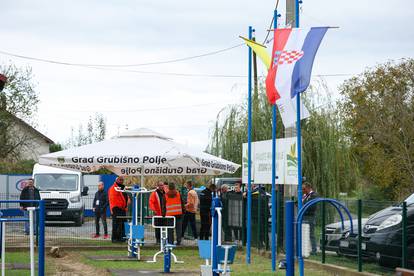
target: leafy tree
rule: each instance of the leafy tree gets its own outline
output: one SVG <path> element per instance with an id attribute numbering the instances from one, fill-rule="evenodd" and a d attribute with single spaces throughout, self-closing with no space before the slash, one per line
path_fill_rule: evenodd
<path id="1" fill-rule="evenodd" d="M 0 174 L 32 174 L 33 167 L 36 162 L 37 161 L 31 160 L 20 160 L 22 161 L 12 162 L 0 162 Z"/>
<path id="2" fill-rule="evenodd" d="M 61 144 L 57 143 L 58 144 L 51 144 L 49 147 L 49 149 L 50 153 L 60 151 L 64 148 L 63 147 Z"/>
<path id="3" fill-rule="evenodd" d="M 32 71 L 30 67 L 23 68 L 19 68 L 12 64 L 10 65 L 0 65 L 0 72 L 7 76 L 7 82 L 3 90 L 0 94 L 0 162 L 14 162 L 20 159 L 22 151 L 31 148 L 33 143 L 31 135 L 19 128 L 19 120 L 23 120 L 32 125 L 35 123 L 35 114 L 37 110 L 37 105 L 39 101 L 38 95 L 34 88 Z"/>
<path id="4" fill-rule="evenodd" d="M 105 119 L 102 114 L 97 113 L 94 117 L 89 117 L 86 127 L 86 132 L 85 132 L 82 124 L 80 124 L 77 130 L 77 134 L 75 134 L 75 130 L 72 128 L 71 132 L 71 136 L 67 142 L 65 143 L 67 148 L 80 146 L 97 142 L 104 140 L 106 135 L 106 123 Z"/>
<path id="5" fill-rule="evenodd" d="M 361 171 L 368 186 L 376 190 L 376 195 L 398 198 L 402 198 L 409 192 L 413 192 L 414 174 L 414 86 L 414 59 L 404 59 L 399 62 L 390 62 L 380 65 L 346 81 L 340 88 L 344 100 L 341 106 L 341 110 L 344 121 L 353 150 L 358 159 Z"/>

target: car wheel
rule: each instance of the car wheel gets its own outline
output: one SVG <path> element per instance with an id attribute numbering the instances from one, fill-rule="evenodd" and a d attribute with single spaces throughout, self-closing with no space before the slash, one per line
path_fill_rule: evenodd
<path id="1" fill-rule="evenodd" d="M 392 258 L 385 256 L 384 256 L 378 252 L 376 253 L 376 257 L 380 266 L 394 268 L 400 265 L 400 259 L 396 258 Z"/>

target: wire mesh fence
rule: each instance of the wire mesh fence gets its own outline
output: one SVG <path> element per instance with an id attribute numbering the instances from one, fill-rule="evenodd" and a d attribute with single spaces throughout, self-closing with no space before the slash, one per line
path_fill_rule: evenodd
<path id="1" fill-rule="evenodd" d="M 345 214 L 343 226 L 340 215 L 335 208 L 329 205 L 318 204 L 315 219 L 315 238 L 317 245 L 317 254 L 313 255 L 308 251 L 305 257 L 325 263 L 348 267 L 358 270 L 382 274 L 393 273 L 395 267 L 406 267 L 414 269 L 414 203 L 408 200 L 405 206 L 398 202 L 349 199 L 338 199 L 347 207 L 353 219 L 351 221 Z M 99 237 L 94 236 L 97 234 L 95 215 L 92 209 L 94 189 L 92 189 L 89 196 L 82 196 L 79 200 L 79 208 L 70 208 L 73 204 L 73 197 L 69 192 L 65 198 L 60 192 L 59 197 L 49 196 L 46 200 L 46 229 L 45 236 L 46 246 L 113 246 L 126 247 L 126 243 L 112 243 L 111 236 L 113 229 L 113 223 L 108 209 L 106 214 L 107 230 L 109 237 L 104 237 L 105 231 L 101 220 L 99 224 Z M 241 193 L 229 192 L 221 196 L 223 204 L 223 225 L 222 235 L 224 242 L 237 243 L 244 246 L 246 242 L 246 197 Z M 258 250 L 269 250 L 271 242 L 271 196 L 263 191 L 252 194 L 252 218 L 251 245 Z M 143 194 L 138 205 L 139 222 L 145 226 L 145 244 L 156 244 L 155 231 L 151 225 L 151 218 L 153 214 L 149 207 L 149 194 Z M 25 230 L 25 222 L 13 222 L 8 225 L 6 235 L 7 246 L 24 247 L 29 247 L 29 238 Z M 278 251 L 284 253 L 284 223 L 283 202 L 291 198 L 281 198 L 278 203 L 277 230 L 277 239 Z M 14 217 L 22 217 L 24 214 L 17 203 L 4 203 L 0 207 L 3 216 Z M 191 230 L 188 226 L 181 243 L 184 246 L 197 246 Z M 304 231 L 303 246 L 311 249 L 310 231 Z M 19 194 L 8 194 L 0 193 L 0 200 L 8 200 L 19 199 Z M 198 212 L 196 216 L 197 231 L 200 231 L 200 218 Z M 130 208 L 124 220 L 130 220 L 132 216 Z M 187 197 L 184 188 L 181 192 L 184 199 Z"/>

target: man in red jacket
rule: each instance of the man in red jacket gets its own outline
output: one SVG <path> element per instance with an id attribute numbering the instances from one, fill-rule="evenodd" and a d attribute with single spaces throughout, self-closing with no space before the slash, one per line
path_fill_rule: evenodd
<path id="1" fill-rule="evenodd" d="M 126 187 L 123 185 L 124 179 L 122 176 L 119 176 L 111 187 L 108 191 L 108 195 L 111 215 L 112 217 L 112 242 L 122 242 L 125 240 L 124 225 L 125 218 L 121 218 L 126 216 L 127 208 L 130 201 L 127 194 L 116 190 L 119 189 L 123 189 Z"/>
<path id="2" fill-rule="evenodd" d="M 149 201 L 149 206 L 152 211 L 153 211 L 155 216 L 165 216 L 166 211 L 165 198 L 165 189 L 164 182 L 160 181 L 159 181 L 157 185 L 157 187 L 155 191 L 151 193 Z M 160 244 L 160 230 L 161 229 L 157 228 L 155 230 L 156 242 Z"/>

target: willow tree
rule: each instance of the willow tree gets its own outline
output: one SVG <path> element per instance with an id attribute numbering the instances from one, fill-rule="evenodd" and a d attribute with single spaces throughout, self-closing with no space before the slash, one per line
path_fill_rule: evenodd
<path id="1" fill-rule="evenodd" d="M 311 116 L 302 123 L 303 151 L 303 175 L 313 183 L 317 187 L 317 191 L 322 195 L 326 197 L 337 197 L 340 192 L 353 192 L 359 179 L 359 173 L 358 164 L 351 151 L 351 145 L 337 108 L 337 104 L 332 99 L 331 94 L 324 81 L 321 81 L 311 87 L 308 92 L 307 97 L 307 101 Z"/>

